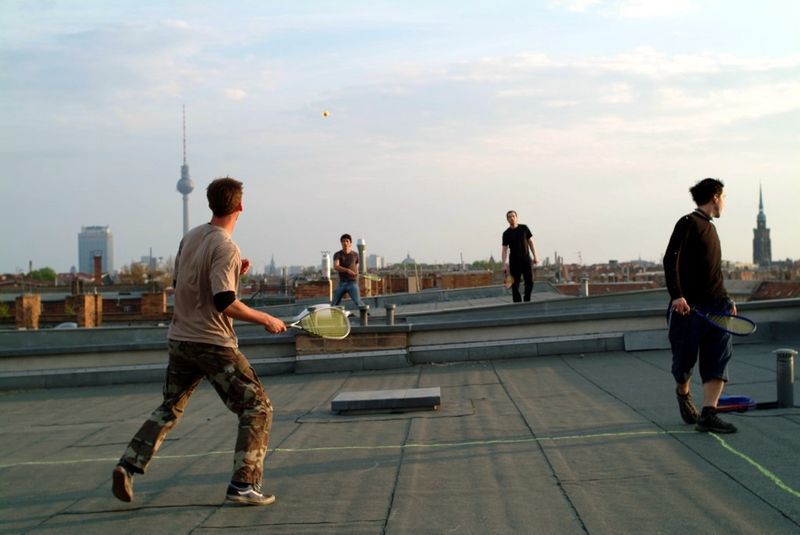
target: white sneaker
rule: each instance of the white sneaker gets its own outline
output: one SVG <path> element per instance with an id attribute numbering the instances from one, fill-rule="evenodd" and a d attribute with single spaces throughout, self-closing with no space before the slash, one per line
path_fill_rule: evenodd
<path id="1" fill-rule="evenodd" d="M 272 504 L 276 499 L 275 495 L 263 494 L 259 484 L 247 485 L 243 487 L 233 483 L 230 483 L 227 490 L 226 499 L 230 501 L 246 505 L 258 505 L 260 506 Z"/>

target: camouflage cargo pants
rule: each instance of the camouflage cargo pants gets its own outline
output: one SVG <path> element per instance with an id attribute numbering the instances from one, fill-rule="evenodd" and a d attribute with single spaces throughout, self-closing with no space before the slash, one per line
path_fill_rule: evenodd
<path id="1" fill-rule="evenodd" d="M 263 460 L 266 453 L 272 421 L 272 406 L 255 372 L 244 355 L 237 349 L 207 344 L 169 340 L 169 362 L 163 395 L 164 401 L 148 418 L 130 442 L 121 460 L 138 472 L 143 473 L 168 433 L 179 421 L 191 395 L 205 377 L 209 380 L 226 406 L 239 417 L 238 433 L 235 447 L 233 480 L 252 484 L 262 482 Z"/>

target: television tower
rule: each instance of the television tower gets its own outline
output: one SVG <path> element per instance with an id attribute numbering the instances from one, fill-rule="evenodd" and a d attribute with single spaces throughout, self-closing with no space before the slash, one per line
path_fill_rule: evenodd
<path id="1" fill-rule="evenodd" d="M 188 197 L 194 188 L 194 184 L 190 178 L 186 155 L 186 132 L 185 109 L 185 105 L 183 105 L 183 163 L 181 167 L 181 177 L 177 184 L 177 191 L 182 194 L 183 200 L 183 232 L 184 236 L 188 232 L 189 228 L 188 201 Z"/>

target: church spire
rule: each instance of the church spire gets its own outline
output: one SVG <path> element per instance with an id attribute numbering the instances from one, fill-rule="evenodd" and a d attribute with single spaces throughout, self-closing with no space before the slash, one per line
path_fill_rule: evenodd
<path id="1" fill-rule="evenodd" d="M 761 184 L 759 184 L 759 209 L 757 217 L 757 225 L 754 230 L 753 247 L 753 263 L 763 267 L 768 266 L 771 262 L 771 247 L 770 230 L 767 226 L 763 202 L 763 192 Z"/>

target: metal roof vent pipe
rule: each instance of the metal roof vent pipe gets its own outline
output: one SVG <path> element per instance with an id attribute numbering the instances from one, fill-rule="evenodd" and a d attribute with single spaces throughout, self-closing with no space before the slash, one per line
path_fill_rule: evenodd
<path id="1" fill-rule="evenodd" d="M 330 251 L 322 251 L 322 273 L 323 279 L 330 280 L 331 278 L 331 256 Z"/>
<path id="2" fill-rule="evenodd" d="M 396 304 L 388 304 L 385 306 L 386 316 L 386 325 L 395 325 L 395 320 Z"/>
<path id="3" fill-rule="evenodd" d="M 359 260 L 359 273 L 364 274 L 367 272 L 366 259 L 366 241 L 362 238 L 357 239 L 357 245 Z"/>
<path id="4" fill-rule="evenodd" d="M 773 351 L 776 355 L 776 371 L 777 393 L 777 404 L 779 408 L 792 408 L 794 405 L 794 392 L 795 370 L 794 359 L 798 352 L 792 349 L 785 348 Z"/>

